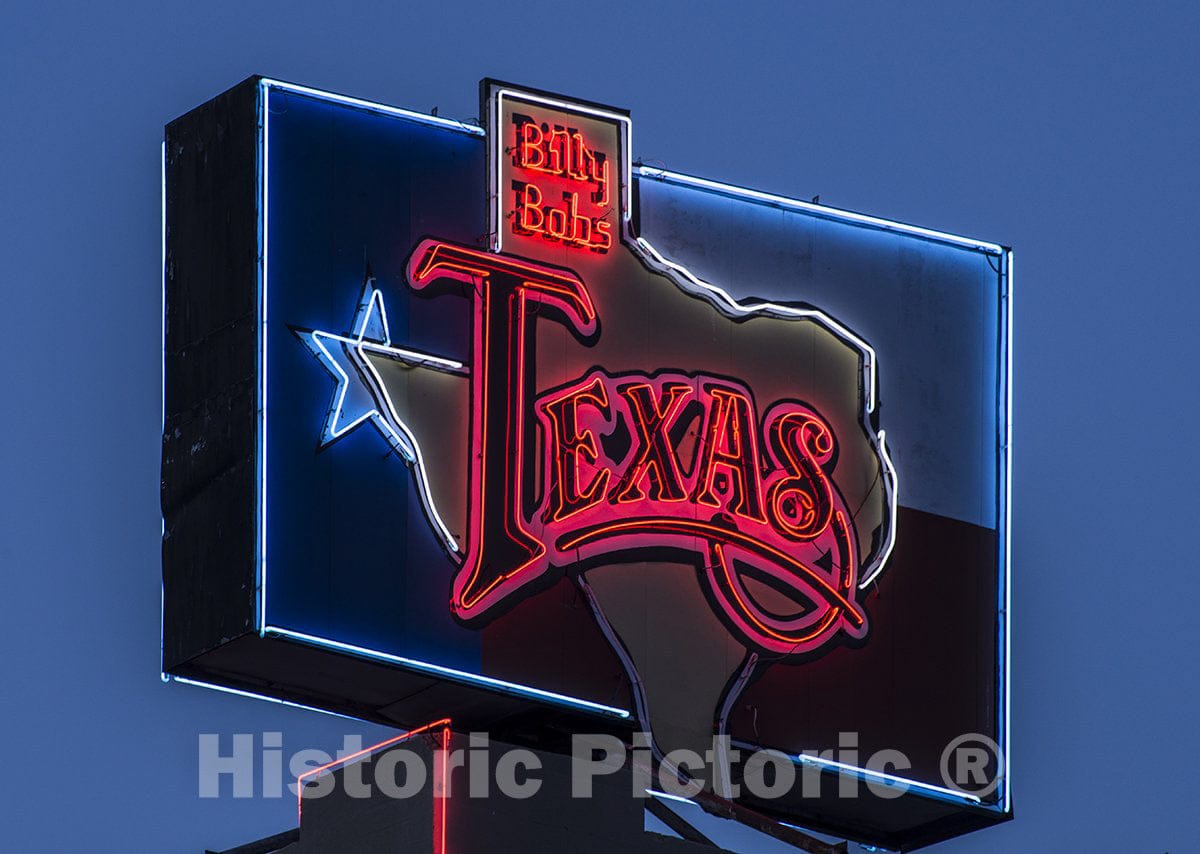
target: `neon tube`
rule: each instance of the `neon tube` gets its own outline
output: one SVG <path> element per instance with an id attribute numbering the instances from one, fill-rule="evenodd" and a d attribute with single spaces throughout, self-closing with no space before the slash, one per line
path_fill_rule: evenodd
<path id="1" fill-rule="evenodd" d="M 621 719 L 629 719 L 630 713 L 626 710 L 574 697 L 417 660 L 389 654 L 304 633 L 271 626 L 267 626 L 266 633 L 303 642 L 309 644 L 409 668 L 417 671 L 497 690 L 514 695 L 581 709 L 587 711 Z"/>

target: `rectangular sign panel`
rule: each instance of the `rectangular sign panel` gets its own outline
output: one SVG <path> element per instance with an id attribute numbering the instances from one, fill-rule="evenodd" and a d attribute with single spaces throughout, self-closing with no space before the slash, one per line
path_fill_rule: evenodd
<path id="1" fill-rule="evenodd" d="M 169 125 L 165 147 L 164 670 L 174 675 L 403 725 L 433 716 L 535 739 L 578 732 L 646 733 L 656 762 L 710 749 L 777 752 L 818 777 L 816 791 L 740 798 L 754 810 L 884 844 L 922 844 L 1010 816 L 1007 760 L 1009 330 L 1012 258 L 1004 247 L 634 164 L 627 112 L 488 81 L 481 89 L 486 129 L 256 78 Z M 957 774 L 954 749 L 969 740 L 991 751 L 973 775 Z M 706 791 L 729 798 L 747 771 L 724 765 Z"/>

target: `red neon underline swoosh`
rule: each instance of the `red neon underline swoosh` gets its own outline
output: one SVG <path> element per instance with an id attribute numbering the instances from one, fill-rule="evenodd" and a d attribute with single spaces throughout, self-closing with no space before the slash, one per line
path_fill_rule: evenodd
<path id="1" fill-rule="evenodd" d="M 847 599 L 816 571 L 776 549 L 742 533 L 701 522 L 683 519 L 652 518 L 614 523 L 602 523 L 559 538 L 556 544 L 558 551 L 564 552 L 609 536 L 632 531 L 685 534 L 738 546 L 791 568 L 811 582 L 833 606 L 843 609 L 846 616 L 856 627 L 864 624 L 864 618 L 858 606 Z"/>

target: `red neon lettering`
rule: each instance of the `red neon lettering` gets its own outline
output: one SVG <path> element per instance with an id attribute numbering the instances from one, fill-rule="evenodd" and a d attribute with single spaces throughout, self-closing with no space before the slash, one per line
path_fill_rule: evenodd
<path id="1" fill-rule="evenodd" d="M 568 208 L 570 220 L 570 233 L 574 241 L 586 246 L 591 246 L 592 220 L 578 213 L 579 199 L 579 193 L 563 193 L 564 197 L 568 202 Z"/>
<path id="2" fill-rule="evenodd" d="M 610 205 L 609 186 L 609 160 L 599 153 L 597 157 L 598 166 L 594 171 L 592 180 L 598 187 L 592 197 L 593 201 L 597 206 L 604 207 Z"/>
<path id="3" fill-rule="evenodd" d="M 551 132 L 547 147 L 548 158 L 549 162 L 545 168 L 546 171 L 552 174 L 565 176 L 569 174 L 569 146 L 568 135 L 565 129 L 557 125 Z"/>
<path id="4" fill-rule="evenodd" d="M 546 158 L 542 147 L 543 141 L 543 133 L 540 127 L 532 122 L 527 122 L 520 127 L 520 139 L 518 147 L 518 165 L 524 168 L 535 169 L 543 168 Z"/>
<path id="5" fill-rule="evenodd" d="M 527 528 L 524 511 L 524 445 L 523 414 L 518 410 L 525 398 L 525 375 L 527 303 L 531 301 L 558 308 L 569 327 L 584 336 L 596 330 L 596 312 L 590 296 L 581 280 L 571 272 L 432 239 L 420 243 L 408 262 L 408 280 L 417 291 L 445 278 L 469 284 L 473 298 L 473 331 L 471 389 L 472 408 L 471 443 L 479 452 L 472 454 L 467 542 L 463 566 L 453 579 L 451 608 L 461 619 L 470 620 L 521 586 L 528 574 L 546 571 L 545 545 Z"/>
<path id="6" fill-rule="evenodd" d="M 609 403 L 604 385 L 598 377 L 584 387 L 573 390 L 543 405 L 542 408 L 553 424 L 549 454 L 554 473 L 548 511 L 544 516 L 545 521 L 559 521 L 598 503 L 604 498 L 604 492 L 611 474 L 610 470 L 602 467 L 585 488 L 579 486 L 581 460 L 591 464 L 598 463 L 598 453 L 593 430 L 579 428 L 579 406 L 591 405 L 607 417 Z"/>
<path id="7" fill-rule="evenodd" d="M 791 410 L 772 418 L 768 415 L 770 447 L 773 456 L 781 463 L 787 474 L 773 483 L 767 492 L 767 507 L 773 525 L 785 536 L 798 541 L 808 541 L 820 535 L 830 524 L 833 511 L 832 487 L 823 469 L 823 464 L 831 458 L 834 447 L 832 431 L 813 414 Z"/>
<path id="8" fill-rule="evenodd" d="M 559 125 L 538 124 L 527 116 L 514 115 L 515 139 L 511 152 L 514 167 L 538 174 L 521 181 L 514 180 L 516 206 L 513 212 L 515 230 L 520 234 L 532 235 L 601 253 L 607 252 L 613 244 L 610 221 L 609 158 L 591 150 L 581 131 Z M 562 206 L 546 199 L 560 197 L 564 200 Z M 569 187 L 573 185 L 586 185 L 577 190 Z"/>
<path id="9" fill-rule="evenodd" d="M 591 179 L 590 171 L 585 166 L 590 155 L 581 133 L 574 130 L 571 134 L 571 145 L 569 149 L 571 156 L 568 167 L 568 173 L 573 179 L 584 181 Z"/>
<path id="10" fill-rule="evenodd" d="M 530 184 L 524 184 L 518 190 L 518 216 L 520 229 L 529 232 L 537 232 L 542 230 L 545 217 L 540 207 L 542 200 L 542 195 L 537 186 Z"/>
<path id="11" fill-rule="evenodd" d="M 732 513 L 765 522 L 761 504 L 757 441 L 751 400 L 733 389 L 712 386 L 708 390 L 714 402 L 705 431 L 694 497 L 696 502 L 719 508 L 724 504 Z M 724 474 L 726 483 L 724 500 L 718 496 L 716 484 L 718 474 Z"/>
<path id="12" fill-rule="evenodd" d="M 566 208 L 559 208 L 543 204 L 543 194 L 536 184 L 514 182 L 515 194 L 517 200 L 515 230 L 523 234 L 538 234 L 546 238 L 599 251 L 605 251 L 612 246 L 610 224 L 602 218 L 594 220 L 579 213 L 579 193 L 562 193 Z"/>
<path id="13" fill-rule="evenodd" d="M 654 378 L 612 377 L 596 370 L 586 379 L 537 403 L 547 447 L 542 521 L 555 524 L 586 510 L 590 525 L 602 506 L 657 517 L 672 517 L 681 512 L 670 505 L 688 500 L 697 507 L 729 513 L 781 547 L 818 540 L 828 529 L 839 499 L 829 473 L 836 450 L 834 433 L 819 415 L 801 403 L 782 400 L 770 409 L 759 423 L 749 391 L 724 381 L 666 373 Z M 689 400 L 699 405 L 702 429 L 690 473 L 684 471 L 678 450 L 680 419 Z M 610 435 L 620 430 L 630 438 L 628 449 L 615 459 L 600 447 L 596 434 Z M 765 436 L 767 445 L 760 456 L 758 435 Z M 596 492 L 604 482 L 607 496 Z M 610 399 L 621 404 L 610 409 Z"/>
<path id="14" fill-rule="evenodd" d="M 619 502 L 639 501 L 646 496 L 641 487 L 642 479 L 649 479 L 648 495 L 651 500 L 682 501 L 686 496 L 679 464 L 667 433 L 694 387 L 681 383 L 664 384 L 660 397 L 656 401 L 652 387 L 644 383 L 630 383 L 618 387 L 618 392 L 628 405 L 639 443 L 632 456 L 632 460 L 610 498 Z"/>
<path id="15" fill-rule="evenodd" d="M 593 245 L 598 251 L 605 251 L 612 246 L 612 241 L 610 223 L 604 219 L 600 219 L 595 222 L 595 227 L 596 239 Z"/>
<path id="16" fill-rule="evenodd" d="M 558 566 L 651 548 L 696 554 L 715 607 L 747 642 L 772 653 L 790 654 L 817 649 L 840 631 L 861 638 L 867 630 L 866 616 L 855 597 L 858 570 L 852 513 L 831 479 L 837 440 L 825 420 L 801 402 L 778 401 L 760 422 L 749 390 L 735 381 L 680 373 L 610 376 L 598 369 L 571 387 L 547 393 L 534 404 L 542 432 L 544 456 L 541 508 L 533 509 L 525 424 L 529 302 L 549 306 L 580 337 L 597 331 L 596 309 L 582 281 L 570 271 L 429 239 L 419 245 L 408 265 L 409 282 L 419 291 L 440 278 L 469 283 L 474 306 L 471 369 L 471 446 L 467 527 L 463 563 L 451 582 L 451 609 L 463 621 L 485 619 L 531 581 Z M 784 591 L 798 603 L 798 613 L 783 616 L 764 610 L 746 583 L 751 576 Z M 699 404 L 701 429 L 690 472 L 684 470 L 676 447 L 689 402 Z M 608 438 L 620 433 L 630 438 L 629 450 L 612 451 Z M 546 213 L 547 226 L 562 227 Z"/>
<path id="17" fill-rule="evenodd" d="M 556 238 L 562 240 L 568 237 L 567 214 L 563 209 L 551 207 L 546 209 L 546 233 L 551 236 Z"/>

